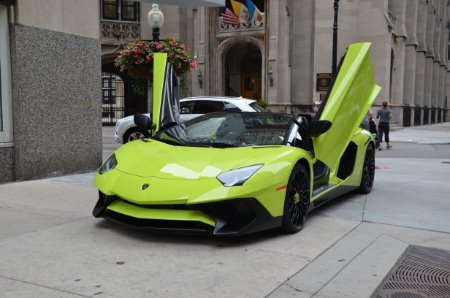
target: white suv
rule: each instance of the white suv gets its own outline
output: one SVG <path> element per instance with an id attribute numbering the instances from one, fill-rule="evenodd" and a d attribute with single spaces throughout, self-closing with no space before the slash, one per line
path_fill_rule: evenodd
<path id="1" fill-rule="evenodd" d="M 180 121 L 183 122 L 189 120 L 207 113 L 225 111 L 236 112 L 234 111 L 251 112 L 264 112 L 265 110 L 257 104 L 255 100 L 247 99 L 240 97 L 213 97 L 203 96 L 201 97 L 193 97 L 185 98 L 180 100 Z M 115 141 L 121 143 L 125 143 L 132 140 L 145 138 L 150 136 L 150 132 L 139 129 L 134 122 L 134 116 L 128 116 L 118 120 L 115 127 L 114 138 Z M 149 114 L 143 114 L 149 117 Z"/>

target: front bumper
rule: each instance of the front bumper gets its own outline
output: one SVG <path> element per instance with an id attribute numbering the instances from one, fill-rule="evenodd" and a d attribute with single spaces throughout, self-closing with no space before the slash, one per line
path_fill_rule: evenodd
<path id="1" fill-rule="evenodd" d="M 139 205 L 121 199 L 115 196 L 107 196 L 99 191 L 99 199 L 93 211 L 94 217 L 101 217 L 109 219 L 131 226 L 153 231 L 162 232 L 173 232 L 185 234 L 196 234 L 219 235 L 227 236 L 248 234 L 275 228 L 281 226 L 282 221 L 282 217 L 273 217 L 255 198 L 248 198 L 224 200 L 212 203 L 194 204 L 188 205 L 184 204 L 162 205 Z"/>

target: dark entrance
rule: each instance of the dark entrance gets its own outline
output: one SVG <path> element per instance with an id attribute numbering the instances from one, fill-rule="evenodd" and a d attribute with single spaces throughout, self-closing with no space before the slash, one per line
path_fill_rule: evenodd
<path id="1" fill-rule="evenodd" d="M 225 58 L 225 95 L 232 96 L 241 96 L 252 99 L 261 99 L 261 76 L 262 58 L 261 53 L 258 47 L 251 43 L 247 43 L 243 44 L 237 44 L 230 48 Z"/>
<path id="2" fill-rule="evenodd" d="M 132 88 L 137 81 L 124 72 L 120 72 L 115 68 L 113 63 L 108 63 L 103 65 L 102 66 L 102 124 L 105 126 L 115 125 L 118 119 L 129 115 L 133 115 L 135 112 L 144 113 L 148 112 L 147 93 L 147 86 L 142 86 L 143 94 L 136 95 L 136 88 Z"/>

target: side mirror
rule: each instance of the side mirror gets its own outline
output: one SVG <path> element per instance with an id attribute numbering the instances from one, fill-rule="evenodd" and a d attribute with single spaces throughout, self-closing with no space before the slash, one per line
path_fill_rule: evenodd
<path id="1" fill-rule="evenodd" d="M 134 118 L 134 123 L 141 129 L 145 131 L 149 131 L 151 128 L 151 121 L 150 117 L 144 115 L 139 113 L 135 113 Z"/>
<path id="2" fill-rule="evenodd" d="M 311 121 L 308 126 L 307 129 L 306 133 L 308 137 L 316 137 L 326 132 L 330 129 L 332 124 L 330 121 L 326 120 L 320 120 L 316 121 Z"/>

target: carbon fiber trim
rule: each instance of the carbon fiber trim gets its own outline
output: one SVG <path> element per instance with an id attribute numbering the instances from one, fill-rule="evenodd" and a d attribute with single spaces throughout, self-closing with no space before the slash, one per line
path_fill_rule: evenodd
<path id="1" fill-rule="evenodd" d="M 212 227 L 199 221 L 140 219 L 118 213 L 106 208 L 113 200 L 121 200 L 117 197 L 108 197 L 99 191 L 99 199 L 93 211 L 94 217 L 102 217 L 131 226 L 148 230 L 156 231 L 173 232 L 185 234 L 207 234 L 227 236 L 242 235 L 280 227 L 282 223 L 282 217 L 273 217 L 269 213 L 256 199 L 252 198 L 226 200 L 212 203 L 185 205 L 135 205 L 144 208 L 157 209 L 198 210 L 206 214 L 214 219 L 216 223 L 215 227 Z"/>

